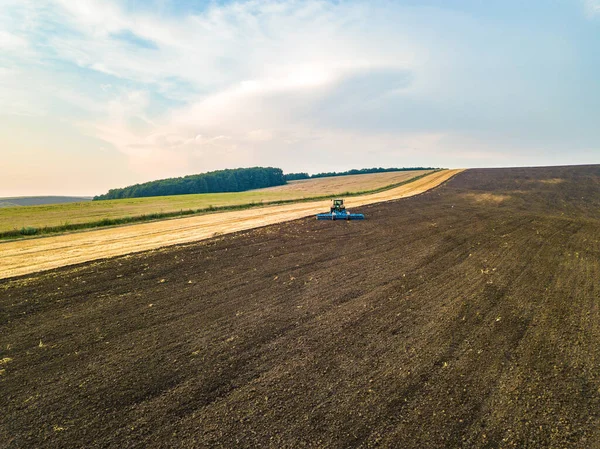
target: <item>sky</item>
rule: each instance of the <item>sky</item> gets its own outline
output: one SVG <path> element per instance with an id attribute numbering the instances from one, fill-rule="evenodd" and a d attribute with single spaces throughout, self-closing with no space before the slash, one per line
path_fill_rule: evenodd
<path id="1" fill-rule="evenodd" d="M 139 182 L 235 167 L 276 166 L 287 172 L 317 172 L 381 166 L 490 167 L 600 163 L 600 0 L 336 0 L 219 1 L 195 0 L 0 0 L 0 197 L 31 195 L 92 195 Z"/>

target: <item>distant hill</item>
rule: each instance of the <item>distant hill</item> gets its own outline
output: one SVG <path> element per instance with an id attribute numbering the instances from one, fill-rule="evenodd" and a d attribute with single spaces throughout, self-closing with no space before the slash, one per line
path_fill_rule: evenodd
<path id="1" fill-rule="evenodd" d="M 0 208 L 9 207 L 31 206 L 40 205 L 59 204 L 63 203 L 86 202 L 91 201 L 93 197 L 82 197 L 60 196 L 34 196 L 30 197 L 22 197 L 0 198 Z"/>

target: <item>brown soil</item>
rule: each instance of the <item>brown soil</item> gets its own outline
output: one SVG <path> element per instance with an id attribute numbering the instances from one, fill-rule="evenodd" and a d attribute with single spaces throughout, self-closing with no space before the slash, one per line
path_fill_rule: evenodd
<path id="1" fill-rule="evenodd" d="M 600 448 L 600 166 L 552 168 L 468 170 L 428 193 L 403 200 L 361 207 L 368 220 L 353 222 L 322 222 L 307 218 L 186 245 L 182 245 L 0 282 L 0 443 L 1 447 L 236 447 L 547 448 Z M 503 202 L 475 202 L 469 194 L 507 195 Z M 534 183 L 530 180 L 564 178 L 561 184 Z"/>

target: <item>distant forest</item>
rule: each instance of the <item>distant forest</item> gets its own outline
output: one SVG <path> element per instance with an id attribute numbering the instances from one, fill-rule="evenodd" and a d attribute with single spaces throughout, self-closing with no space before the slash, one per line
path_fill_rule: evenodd
<path id="1" fill-rule="evenodd" d="M 364 174 L 389 172 L 421 170 L 433 170 L 436 168 L 430 167 L 412 167 L 410 168 L 380 168 L 358 169 L 354 169 L 342 172 L 326 172 L 310 175 L 304 172 L 298 173 L 285 174 L 285 180 L 288 181 L 317 178 L 330 177 Z"/>
<path id="2" fill-rule="evenodd" d="M 227 169 L 182 177 L 165 179 L 138 184 L 123 188 L 111 189 L 105 194 L 94 197 L 94 200 L 102 200 L 187 194 L 233 192 L 237 192 L 286 184 L 286 180 L 281 169 L 270 167 L 254 167 L 250 168 Z"/>

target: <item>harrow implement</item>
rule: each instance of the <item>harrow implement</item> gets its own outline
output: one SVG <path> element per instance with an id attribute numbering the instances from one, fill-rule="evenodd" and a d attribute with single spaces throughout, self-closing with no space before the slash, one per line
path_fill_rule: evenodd
<path id="1" fill-rule="evenodd" d="M 365 218 L 363 214 L 354 213 L 350 213 L 345 207 L 342 199 L 334 199 L 329 213 L 322 213 L 316 215 L 317 220 L 361 220 Z"/>

